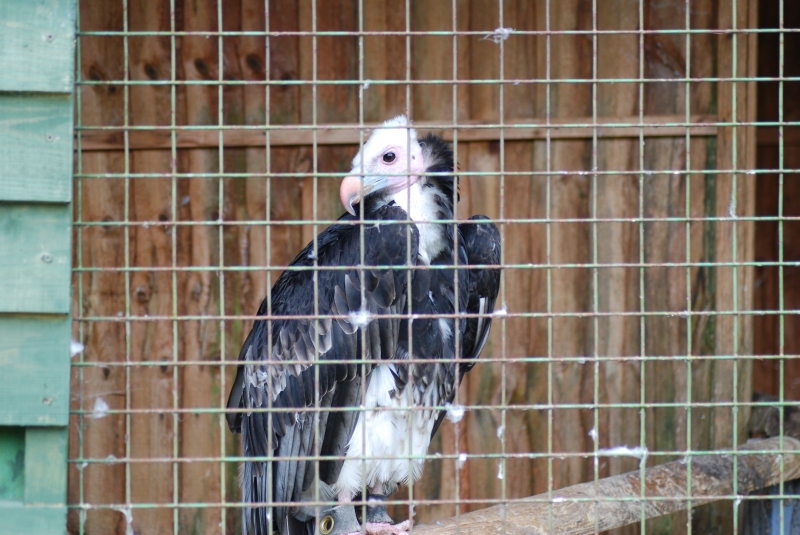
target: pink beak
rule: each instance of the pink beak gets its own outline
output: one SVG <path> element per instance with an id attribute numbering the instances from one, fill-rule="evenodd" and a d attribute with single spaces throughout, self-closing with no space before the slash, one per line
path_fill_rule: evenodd
<path id="1" fill-rule="evenodd" d="M 424 171 L 421 169 L 412 169 L 408 176 L 404 175 L 396 176 L 390 175 L 386 176 L 378 175 L 377 177 L 369 176 L 364 177 L 363 184 L 359 176 L 350 175 L 344 178 L 340 187 L 340 199 L 344 208 L 352 215 L 357 215 L 355 210 L 354 205 L 360 202 L 362 195 L 365 197 L 374 191 L 383 190 L 388 194 L 395 193 L 406 189 L 420 180 L 420 176 Z"/>
<path id="2" fill-rule="evenodd" d="M 340 199 L 342 204 L 346 211 L 355 216 L 356 214 L 353 205 L 356 204 L 360 201 L 361 191 L 361 180 L 359 176 L 348 175 L 344 178 L 340 186 Z"/>

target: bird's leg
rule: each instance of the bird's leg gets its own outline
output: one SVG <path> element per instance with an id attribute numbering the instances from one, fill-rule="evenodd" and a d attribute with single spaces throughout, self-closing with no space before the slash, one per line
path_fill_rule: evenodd
<path id="1" fill-rule="evenodd" d="M 384 503 L 386 496 L 382 493 L 384 492 L 383 485 L 376 484 L 370 489 L 370 493 L 368 497 L 367 516 L 364 525 L 367 534 L 372 535 L 407 535 L 412 523 L 411 519 L 395 524 L 391 517 L 387 513 Z"/>

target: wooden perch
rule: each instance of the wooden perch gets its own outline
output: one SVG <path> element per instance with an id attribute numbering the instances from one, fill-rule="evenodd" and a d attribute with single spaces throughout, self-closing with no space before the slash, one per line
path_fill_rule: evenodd
<path id="1" fill-rule="evenodd" d="M 644 517 L 651 518 L 686 509 L 689 505 L 687 498 L 687 464 L 681 460 L 648 468 L 645 473 L 645 496 L 649 499 L 642 504 L 639 471 L 572 486 L 553 492 L 551 498 L 545 494 L 460 515 L 457 520 L 453 518 L 414 528 L 415 535 L 481 535 L 489 533 L 503 533 L 511 535 L 557 534 L 570 535 L 590 534 L 638 522 Z M 788 436 L 783 438 L 783 451 L 796 453 L 746 453 L 750 451 L 781 451 L 779 437 L 752 441 L 739 446 L 738 463 L 738 495 L 744 495 L 754 490 L 800 477 L 800 440 Z M 733 494 L 734 455 L 704 455 L 692 457 L 691 472 L 691 507 L 718 500 Z M 586 500 L 598 497 L 598 502 Z M 781 473 L 781 457 L 784 461 Z"/>

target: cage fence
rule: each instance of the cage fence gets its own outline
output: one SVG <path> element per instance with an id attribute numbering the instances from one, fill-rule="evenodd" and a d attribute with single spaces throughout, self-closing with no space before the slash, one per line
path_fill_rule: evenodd
<path id="1" fill-rule="evenodd" d="M 797 68 L 789 58 L 799 51 L 800 8 L 791 2 L 743 0 L 460 0 L 428 2 L 366 0 L 80 1 L 75 98 L 74 337 L 84 345 L 72 362 L 68 532 L 73 533 L 240 533 L 244 503 L 237 479 L 238 466 L 248 459 L 224 420 L 241 348 L 271 287 L 298 252 L 343 213 L 336 190 L 373 126 L 400 113 L 409 116 L 420 133 L 432 131 L 453 144 L 462 195 L 452 223 L 485 213 L 500 229 L 502 278 L 490 338 L 475 368 L 464 376 L 448 418 L 431 441 L 422 478 L 387 499 L 393 518 L 406 518 L 415 507 L 415 533 L 434 532 L 455 516 L 469 534 L 469 513 L 500 504 L 500 528 L 516 505 L 543 504 L 545 532 L 559 532 L 564 488 L 587 482 L 599 489 L 607 478 L 676 462 L 687 469 L 734 456 L 729 484 L 711 504 L 691 477 L 683 479 L 683 495 L 654 497 L 640 484 L 632 496 L 569 495 L 574 504 L 628 503 L 637 511 L 630 525 L 607 524 L 599 504 L 581 533 L 723 533 L 757 531 L 762 515 L 778 515 L 780 533 L 790 533 L 792 456 L 778 456 L 770 495 L 738 478 L 745 454 L 788 450 L 800 369 L 793 361 L 797 305 L 791 282 L 797 270 L 792 231 L 800 216 L 795 164 Z M 741 448 L 749 436 L 779 436 L 772 448 Z M 672 515 L 650 518 L 649 508 L 675 504 Z M 776 396 L 753 398 L 753 389 Z"/>

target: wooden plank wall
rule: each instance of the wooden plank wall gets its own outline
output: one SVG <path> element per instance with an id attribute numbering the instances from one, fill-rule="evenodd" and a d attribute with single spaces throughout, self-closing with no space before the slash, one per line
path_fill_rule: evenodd
<path id="1" fill-rule="evenodd" d="M 466 379 L 459 398 L 469 406 L 508 404 L 508 411 L 471 408 L 459 425 L 444 424 L 430 452 L 484 454 L 505 453 L 553 455 L 507 459 L 501 480 L 496 458 L 470 459 L 458 470 L 454 459 L 429 461 L 414 498 L 450 501 L 416 507 L 421 522 L 453 515 L 455 499 L 469 500 L 460 511 L 474 510 L 502 497 L 518 498 L 637 468 L 638 458 L 602 457 L 598 465 L 578 453 L 594 451 L 593 428 L 600 448 L 645 442 L 651 465 L 674 459 L 676 450 L 726 448 L 743 435 L 747 409 L 695 407 L 690 412 L 671 403 L 750 400 L 750 362 L 673 359 L 752 352 L 752 321 L 706 315 L 687 320 L 681 310 L 732 311 L 735 287 L 739 310 L 752 308 L 752 269 L 704 267 L 669 267 L 688 258 L 693 262 L 733 261 L 732 242 L 736 232 L 738 262 L 753 258 L 753 223 L 678 221 L 627 222 L 633 218 L 725 217 L 733 208 L 743 217 L 754 212 L 754 179 L 737 176 L 702 171 L 734 168 L 733 130 L 721 127 L 716 137 L 667 137 L 639 139 L 582 139 L 461 142 L 456 151 L 463 171 L 560 172 L 556 175 L 480 176 L 462 180 L 460 214 L 560 222 L 504 224 L 505 263 L 528 266 L 506 270 L 501 300 L 509 313 L 538 313 L 497 322 L 484 357 L 507 357 L 507 361 L 480 364 Z M 138 150 L 85 151 L 80 171 L 100 177 L 80 179 L 80 221 L 100 223 L 75 232 L 83 268 L 138 267 L 130 276 L 119 270 L 83 272 L 75 318 L 103 318 L 83 322 L 86 366 L 72 369 L 73 408 L 91 412 L 101 398 L 113 411 L 102 419 L 73 415 L 69 457 L 105 461 L 70 467 L 70 503 L 97 505 L 131 502 L 163 505 L 132 510 L 135 533 L 238 532 L 239 509 L 216 504 L 237 501 L 236 463 L 206 460 L 239 453 L 238 443 L 215 414 L 190 411 L 222 407 L 235 369 L 208 361 L 235 360 L 250 323 L 219 316 L 253 314 L 278 272 L 201 270 L 181 271 L 184 267 L 285 266 L 318 229 L 311 225 L 201 224 L 216 221 L 287 221 L 336 218 L 340 212 L 335 178 L 264 178 L 264 173 L 346 172 L 357 146 L 248 147 Z M 731 76 L 733 39 L 725 35 L 694 34 L 689 43 L 679 34 L 613 34 L 592 38 L 586 35 L 513 35 L 501 45 L 483 37 L 501 26 L 524 30 L 632 30 L 640 28 L 637 0 L 600 1 L 595 23 L 590 0 L 550 2 L 548 23 L 545 0 L 504 0 L 501 23 L 498 0 L 455 0 L 455 17 L 450 2 L 411 2 L 408 21 L 396 3 L 364 0 L 365 31 L 475 31 L 481 34 L 412 36 L 408 61 L 405 36 L 365 36 L 363 77 L 376 80 L 450 80 L 497 79 L 501 77 L 521 82 L 500 84 L 358 85 L 282 85 L 266 90 L 263 85 L 177 85 L 139 85 L 124 89 L 126 49 L 130 80 L 252 80 L 313 80 L 327 80 L 358 80 L 360 67 L 358 37 L 281 35 L 266 41 L 259 36 L 176 36 L 158 35 L 81 37 L 80 79 L 109 83 L 79 86 L 81 126 L 170 125 L 357 123 L 378 122 L 410 108 L 415 120 L 499 122 L 520 119 L 584 120 L 596 111 L 598 118 L 687 114 L 732 118 L 732 83 L 670 81 L 686 77 Z M 311 0 L 269 0 L 269 29 L 286 32 L 314 30 Z M 70 532 L 126 533 L 126 515 L 110 508 L 89 508 L 83 518 L 73 509 L 68 523 Z M 263 0 L 241 0 L 222 4 L 223 30 L 262 30 L 266 26 Z M 317 1 L 316 30 L 358 30 L 357 0 Z M 81 1 L 81 31 L 122 30 L 126 20 L 118 2 Z M 216 3 L 176 1 L 175 30 L 218 30 Z M 168 31 L 172 25 L 168 1 L 130 6 L 126 21 L 130 31 Z M 685 3 L 646 1 L 642 17 L 646 29 L 685 28 Z M 731 3 L 697 0 L 688 16 L 692 28 L 731 28 Z M 732 505 L 717 505 L 692 515 L 693 533 L 730 524 Z M 547 87 L 541 79 L 591 79 L 595 55 L 599 78 L 658 78 L 660 82 L 592 84 L 554 82 Z M 754 73 L 754 39 L 737 37 L 738 75 Z M 736 129 L 736 167 L 753 165 L 751 129 Z M 740 83 L 736 89 L 738 121 L 754 117 L 754 87 Z M 685 533 L 686 515 L 648 522 L 648 533 Z M 737 0 L 737 28 L 754 27 L 754 0 Z M 209 507 L 168 508 L 176 502 L 209 503 Z M 101 175 L 128 171 L 136 176 L 128 181 Z M 546 263 L 575 266 L 549 270 L 536 268 Z M 591 176 L 593 166 L 619 174 Z M 618 267 L 579 267 L 593 261 Z M 170 172 L 196 174 L 171 181 Z M 172 221 L 198 223 L 173 230 Z M 638 408 L 642 400 L 668 406 Z M 733 321 L 739 321 L 737 346 L 733 341 Z M 638 317 L 639 310 L 671 314 Z M 552 356 L 550 363 L 519 360 Z M 128 471 L 121 460 L 129 453 L 133 460 Z M 640 178 L 639 167 L 659 172 Z M 585 219 L 618 218 L 593 225 Z M 134 409 L 130 419 L 113 410 Z M 575 406 L 603 404 L 599 411 Z"/>

